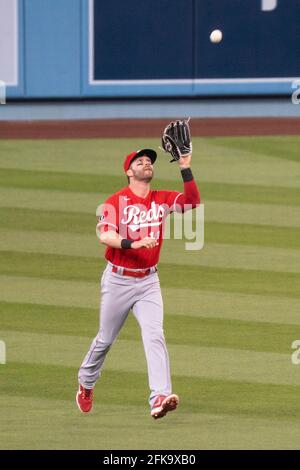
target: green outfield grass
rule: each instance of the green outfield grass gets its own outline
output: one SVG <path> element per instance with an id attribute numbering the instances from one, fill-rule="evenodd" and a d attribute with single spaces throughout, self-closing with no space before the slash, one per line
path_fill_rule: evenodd
<path id="1" fill-rule="evenodd" d="M 299 153 L 300 137 L 194 138 L 193 170 L 205 207 L 205 245 L 201 251 L 185 251 L 185 240 L 165 240 L 159 270 L 165 308 L 165 332 L 170 356 L 174 391 L 180 395 L 181 403 L 179 410 L 156 422 L 150 418 L 147 400 L 149 393 L 145 359 L 138 326 L 131 314 L 107 358 L 104 369 L 95 391 L 95 406 L 91 415 L 81 415 L 75 403 L 78 368 L 98 328 L 99 282 L 105 263 L 103 258 L 104 248 L 100 246 L 95 235 L 95 208 L 111 194 L 127 184 L 122 169 L 123 156 L 136 148 L 160 146 L 158 139 L 0 141 L 0 339 L 6 342 L 8 363 L 0 365 L 0 449 L 300 449 L 300 366 L 291 363 L 292 342 L 300 337 L 300 157 Z M 182 184 L 176 164 L 170 165 L 166 157 L 159 152 L 152 188 L 182 190 Z"/>

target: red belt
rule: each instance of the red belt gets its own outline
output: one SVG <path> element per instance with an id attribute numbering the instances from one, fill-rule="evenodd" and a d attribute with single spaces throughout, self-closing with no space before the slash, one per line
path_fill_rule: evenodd
<path id="1" fill-rule="evenodd" d="M 114 266 L 112 268 L 112 272 L 120 274 L 124 276 L 141 277 L 143 277 L 148 275 L 151 273 L 151 269 L 150 268 L 144 271 L 131 271 L 124 268 L 123 271 L 124 272 L 118 273 L 118 268 Z M 155 268 L 155 273 L 157 270 L 157 268 Z"/>

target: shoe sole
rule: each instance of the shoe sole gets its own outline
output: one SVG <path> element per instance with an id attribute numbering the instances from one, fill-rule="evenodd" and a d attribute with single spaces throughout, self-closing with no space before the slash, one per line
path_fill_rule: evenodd
<path id="1" fill-rule="evenodd" d="M 78 407 L 80 411 L 80 412 L 85 414 L 90 412 L 92 410 L 92 406 L 91 409 L 87 411 L 83 411 L 80 406 L 78 399 L 79 392 L 77 392 L 76 397 L 76 402 Z"/>
<path id="2" fill-rule="evenodd" d="M 160 408 L 155 412 L 152 414 L 151 412 L 151 416 L 155 419 L 158 419 L 164 417 L 168 412 L 173 411 L 178 407 L 179 402 L 179 398 L 177 395 L 173 394 L 169 396 L 168 396 L 162 403 Z"/>

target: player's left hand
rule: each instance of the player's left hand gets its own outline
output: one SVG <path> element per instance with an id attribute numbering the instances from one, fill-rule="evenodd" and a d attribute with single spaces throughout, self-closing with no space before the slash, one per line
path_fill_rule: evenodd
<path id="1" fill-rule="evenodd" d="M 189 125 L 189 119 L 187 120 L 179 120 L 172 122 L 164 129 L 162 137 L 162 149 L 166 152 L 171 154 L 173 158 L 170 162 L 177 161 L 181 160 L 182 158 L 190 156 L 192 153 L 192 145 L 190 132 Z"/>

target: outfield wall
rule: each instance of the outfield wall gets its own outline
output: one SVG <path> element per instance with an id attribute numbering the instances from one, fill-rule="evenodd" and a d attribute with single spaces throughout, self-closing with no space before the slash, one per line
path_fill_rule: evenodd
<path id="1" fill-rule="evenodd" d="M 300 31 L 298 25 L 300 14 L 300 2 L 296 0 L 147 0 L 112 0 L 108 2 L 100 0 L 0 0 L 0 79 L 6 83 L 8 97 L 31 99 L 50 98 L 123 97 L 250 95 L 290 95 L 300 74 Z M 223 41 L 213 45 L 209 40 L 210 31 L 217 28 L 223 30 Z"/>

